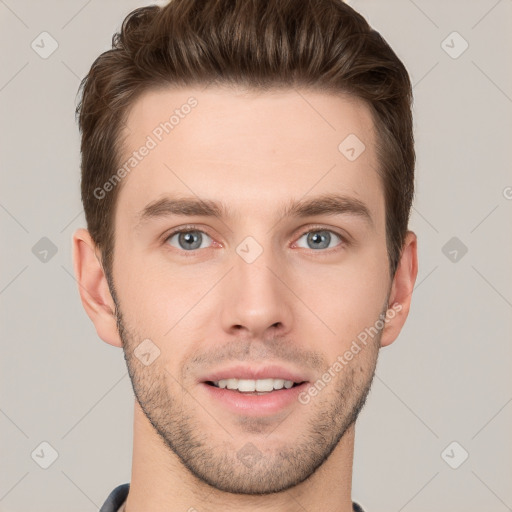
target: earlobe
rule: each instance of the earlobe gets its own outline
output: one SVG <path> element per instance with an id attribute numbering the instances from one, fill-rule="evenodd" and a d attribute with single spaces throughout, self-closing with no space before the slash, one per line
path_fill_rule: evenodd
<path id="1" fill-rule="evenodd" d="M 82 303 L 87 314 L 94 324 L 99 337 L 104 341 L 114 346 L 122 347 L 122 341 L 119 336 L 115 314 L 115 305 L 110 292 L 104 271 L 96 252 L 96 246 L 87 229 L 80 228 L 73 234 L 73 254 L 74 270 Z"/>
<path id="2" fill-rule="evenodd" d="M 400 260 L 393 280 L 389 297 L 389 303 L 388 310 L 386 314 L 387 318 L 381 339 L 381 348 L 390 345 L 398 336 L 407 318 L 410 308 L 411 300 L 418 269 L 417 254 L 417 238 L 414 232 L 408 231 L 405 238 Z"/>

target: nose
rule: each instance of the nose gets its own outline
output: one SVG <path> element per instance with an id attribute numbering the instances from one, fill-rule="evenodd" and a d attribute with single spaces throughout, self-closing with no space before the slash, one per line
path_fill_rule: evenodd
<path id="1" fill-rule="evenodd" d="M 242 330 L 249 337 L 262 339 L 266 337 L 287 335 L 292 326 L 292 305 L 293 295 L 286 286 L 286 275 L 285 268 L 273 257 L 270 250 L 266 250 L 254 261 L 249 263 L 235 253 L 234 258 L 234 268 L 229 274 L 229 278 L 224 280 L 222 294 L 222 323 L 224 331 L 230 334 L 240 335 Z"/>

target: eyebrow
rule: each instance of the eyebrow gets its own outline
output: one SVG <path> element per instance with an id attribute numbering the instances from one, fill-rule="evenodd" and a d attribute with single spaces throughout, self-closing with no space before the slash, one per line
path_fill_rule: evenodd
<path id="1" fill-rule="evenodd" d="M 371 227 L 375 226 L 368 206 L 360 200 L 354 197 L 337 194 L 324 194 L 309 199 L 296 201 L 292 200 L 282 208 L 277 214 L 280 219 L 289 217 L 302 218 L 312 216 L 328 215 L 333 216 L 349 215 L 361 218 Z M 137 215 L 137 225 L 144 224 L 152 219 L 163 218 L 170 216 L 200 216 L 224 219 L 235 216 L 224 203 L 195 197 L 169 197 L 165 196 L 148 204 Z"/>

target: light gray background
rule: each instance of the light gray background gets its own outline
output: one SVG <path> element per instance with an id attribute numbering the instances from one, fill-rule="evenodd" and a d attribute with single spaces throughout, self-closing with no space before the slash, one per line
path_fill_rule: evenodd
<path id="1" fill-rule="evenodd" d="M 397 342 L 382 350 L 372 391 L 356 430 L 353 495 L 369 512 L 512 511 L 512 389 L 511 380 L 512 274 L 510 149 L 512 140 L 512 0 L 445 1 L 407 0 L 384 1 L 355 0 L 350 3 L 376 27 L 405 62 L 414 84 L 417 151 L 417 192 L 411 224 L 419 239 L 419 273 L 409 318 Z M 79 136 L 74 117 L 77 87 L 97 55 L 110 47 L 111 36 L 128 12 L 144 3 L 137 0 L 42 1 L 0 0 L 2 64 L 0 68 L 1 148 L 0 224 L 2 231 L 0 286 L 2 356 L 0 416 L 1 450 L 0 511 L 97 511 L 113 487 L 130 480 L 133 395 L 121 350 L 102 343 L 81 306 L 72 267 L 71 236 L 75 229 L 85 225 L 79 194 Z M 30 46 L 46 30 L 60 45 L 48 59 L 41 58 Z M 31 250 L 43 236 L 53 241 L 58 253 L 42 262 Z M 48 470 L 38 465 L 50 452 L 39 444 L 46 440 L 59 454 Z M 465 44 L 458 36 L 447 38 L 455 30 L 470 46 L 457 58 L 450 57 Z M 457 470 L 447 464 L 459 461 L 464 449 L 470 456 Z M 444 245 L 456 236 L 457 255 Z M 453 450 L 443 451 L 453 440 L 460 444 Z M 461 243 L 468 249 L 462 256 Z"/>

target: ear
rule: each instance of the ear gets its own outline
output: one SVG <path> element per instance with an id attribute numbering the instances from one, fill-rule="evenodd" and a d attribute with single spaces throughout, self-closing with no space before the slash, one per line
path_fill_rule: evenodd
<path id="1" fill-rule="evenodd" d="M 87 314 L 94 324 L 98 335 L 105 342 L 118 347 L 122 347 L 122 341 L 118 332 L 115 313 L 115 304 L 110 293 L 107 280 L 99 258 L 96 253 L 97 249 L 87 229 L 80 228 L 73 234 L 73 253 L 74 271 L 79 287 L 79 292 L 83 306 Z"/>
<path id="2" fill-rule="evenodd" d="M 381 348 L 390 345 L 398 336 L 405 322 L 409 312 L 411 300 L 418 269 L 417 254 L 417 238 L 414 232 L 407 231 L 399 263 L 393 279 L 388 302 L 388 310 L 386 316 L 387 321 L 381 335 Z"/>

